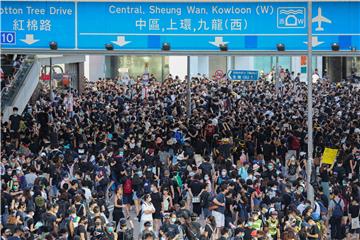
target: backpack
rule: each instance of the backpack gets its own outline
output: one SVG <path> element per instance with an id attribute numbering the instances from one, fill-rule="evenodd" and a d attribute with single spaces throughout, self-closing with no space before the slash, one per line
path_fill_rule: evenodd
<path id="1" fill-rule="evenodd" d="M 124 194 L 132 194 L 133 189 L 132 188 L 132 180 L 129 178 L 127 178 L 124 184 L 123 190 L 124 188 Z"/>
<path id="2" fill-rule="evenodd" d="M 322 201 L 319 201 L 317 202 L 320 208 L 320 213 L 321 215 L 326 216 L 328 213 L 328 209 L 327 209 Z"/>
<path id="3" fill-rule="evenodd" d="M 343 209 L 340 203 L 341 203 L 341 198 L 337 203 L 334 199 L 333 201 L 335 204 L 335 206 L 333 211 L 332 216 L 336 218 L 342 217 L 344 214 Z"/>
<path id="4" fill-rule="evenodd" d="M 248 211 L 247 206 L 240 203 L 238 203 L 238 215 L 243 221 L 247 221 L 249 217 L 249 215 Z"/>

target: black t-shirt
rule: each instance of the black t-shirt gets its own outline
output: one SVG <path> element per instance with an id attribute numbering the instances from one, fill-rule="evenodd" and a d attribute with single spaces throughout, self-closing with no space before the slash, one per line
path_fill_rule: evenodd
<path id="1" fill-rule="evenodd" d="M 193 196 L 198 196 L 203 188 L 204 188 L 204 184 L 197 180 L 194 180 L 190 182 L 189 186 L 192 192 Z"/>
<path id="2" fill-rule="evenodd" d="M 121 240 L 133 240 L 133 234 L 134 236 L 133 231 L 134 233 L 133 229 L 127 229 L 124 231 L 120 230 L 118 233 L 118 239 Z"/>
<path id="3" fill-rule="evenodd" d="M 12 196 L 7 192 L 2 192 L 1 197 L 1 214 L 4 214 L 5 210 L 5 206 L 6 206 L 10 207 L 12 200 Z"/>
<path id="4" fill-rule="evenodd" d="M 155 193 L 151 193 L 151 196 L 152 202 L 156 211 L 156 213 L 159 213 L 161 210 L 162 197 L 160 193 L 161 192 L 157 192 Z"/>
<path id="5" fill-rule="evenodd" d="M 45 112 L 40 112 L 39 114 L 38 112 L 37 119 L 38 121 L 41 126 L 42 127 L 46 126 L 48 122 L 48 114 Z"/>
<path id="6" fill-rule="evenodd" d="M 204 208 L 208 208 L 210 205 L 211 198 L 211 194 L 209 192 L 205 191 L 200 195 L 200 202 L 202 207 Z"/>
<path id="7" fill-rule="evenodd" d="M 162 189 L 166 188 L 170 190 L 170 187 L 173 186 L 173 180 L 168 177 L 165 177 L 160 180 L 161 189 Z"/>
<path id="8" fill-rule="evenodd" d="M 204 175 L 207 174 L 210 178 L 211 174 L 212 166 L 209 162 L 205 162 L 201 163 L 199 167 L 202 171 Z"/>
<path id="9" fill-rule="evenodd" d="M 226 197 L 225 206 L 225 216 L 231 216 L 232 212 L 231 214 L 231 209 L 230 209 L 233 203 L 234 202 L 232 198 L 230 198 Z"/>
<path id="10" fill-rule="evenodd" d="M 19 115 L 11 115 L 9 118 L 9 119 L 11 123 L 11 130 L 15 131 L 16 132 L 18 131 L 20 126 L 21 116 Z"/>
<path id="11" fill-rule="evenodd" d="M 85 207 L 84 204 L 80 203 L 76 203 L 75 205 L 76 211 L 76 215 L 80 217 L 84 216 L 85 211 Z"/>
<path id="12" fill-rule="evenodd" d="M 320 172 L 320 177 L 322 182 L 329 182 L 329 174 L 327 170 L 323 170 L 325 171 Z"/>
<path id="13" fill-rule="evenodd" d="M 78 225 L 78 226 L 75 231 L 76 235 L 79 236 L 80 236 L 81 233 L 83 233 L 85 237 L 85 240 L 89 239 L 87 237 L 87 233 L 86 229 L 84 225 Z"/>
<path id="14" fill-rule="evenodd" d="M 359 210 L 360 206 L 358 205 L 356 205 L 350 204 L 349 209 L 349 213 L 351 216 L 351 218 L 354 218 L 359 217 Z"/>
<path id="15" fill-rule="evenodd" d="M 169 223 L 165 223 L 161 226 L 160 230 L 165 233 L 171 236 L 172 237 L 174 237 L 179 234 L 179 230 L 177 225 L 175 224 Z"/>
<path id="16" fill-rule="evenodd" d="M 319 234 L 320 232 L 318 226 L 315 224 L 311 226 L 309 232 L 311 235 Z M 308 237 L 308 240 L 318 240 L 319 238 Z"/>
<path id="17" fill-rule="evenodd" d="M 195 140 L 195 141 L 193 146 L 195 154 L 201 154 L 205 151 L 203 150 L 206 149 L 206 143 L 202 140 L 199 139 Z"/>
<path id="18" fill-rule="evenodd" d="M 45 213 L 44 213 L 42 218 L 44 223 L 43 222 L 45 229 L 46 227 L 49 232 L 51 232 L 53 229 L 53 224 L 56 220 L 57 219 L 56 216 L 48 212 Z"/>
<path id="19" fill-rule="evenodd" d="M 338 174 L 337 175 L 338 182 L 342 182 L 345 177 L 346 173 L 346 171 L 344 167 L 345 166 L 338 166 L 338 165 L 334 167 L 333 172 Z"/>

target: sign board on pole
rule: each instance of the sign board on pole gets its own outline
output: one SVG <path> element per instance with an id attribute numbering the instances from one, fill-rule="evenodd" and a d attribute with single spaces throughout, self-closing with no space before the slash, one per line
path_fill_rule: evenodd
<path id="1" fill-rule="evenodd" d="M 40 49 L 49 50 L 49 41 L 57 41 L 59 50 L 104 50 L 104 45 L 111 42 L 116 50 L 128 50 L 137 51 L 152 50 L 161 51 L 162 43 L 167 42 L 171 44 L 171 50 L 176 51 L 218 51 L 221 44 L 228 44 L 231 50 L 241 50 L 245 51 L 260 50 L 271 50 L 276 51 L 276 44 L 281 43 L 285 44 L 287 50 L 307 50 L 307 5 L 306 1 L 300 2 L 265 2 L 259 1 L 245 2 L 156 2 L 90 1 L 20 1 L 2 0 L 0 9 L 1 17 L 1 48 L 6 49 Z M 312 22 L 313 34 L 312 42 L 314 50 L 325 50 L 330 51 L 330 44 L 334 42 L 339 43 L 341 49 L 347 49 L 351 46 L 360 47 L 359 13 L 360 1 L 338 2 L 318 2 L 314 1 Z"/>
<path id="2" fill-rule="evenodd" d="M 224 77 L 224 72 L 223 71 L 219 69 L 220 70 L 216 70 L 215 73 L 215 78 L 219 80 L 220 79 Z"/>
<path id="3" fill-rule="evenodd" d="M 229 80 L 238 81 L 257 81 L 259 78 L 259 71 L 255 70 L 229 70 L 227 75 Z"/>
<path id="4" fill-rule="evenodd" d="M 322 163 L 324 164 L 328 164 L 332 165 L 335 162 L 338 151 L 338 149 L 325 148 L 322 156 Z"/>

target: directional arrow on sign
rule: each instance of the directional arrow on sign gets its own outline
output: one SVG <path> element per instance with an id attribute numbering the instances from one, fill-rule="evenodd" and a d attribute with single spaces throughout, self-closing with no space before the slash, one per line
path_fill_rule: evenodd
<path id="1" fill-rule="evenodd" d="M 26 34 L 25 37 L 25 39 L 20 39 L 20 40 L 29 45 L 31 45 L 39 41 L 40 40 L 34 39 L 34 35 L 32 34 Z"/>
<path id="2" fill-rule="evenodd" d="M 121 47 L 126 45 L 127 44 L 128 44 L 132 41 L 127 41 L 125 40 L 125 36 L 118 36 L 117 39 L 117 41 L 113 41 L 111 42 Z"/>
<path id="3" fill-rule="evenodd" d="M 315 47 L 316 47 L 324 43 L 325 42 L 319 42 L 318 40 L 318 36 L 313 36 L 312 39 L 312 46 Z M 306 42 L 303 43 L 308 44 L 307 40 Z"/>
<path id="4" fill-rule="evenodd" d="M 209 43 L 217 47 L 221 47 L 219 46 L 223 44 L 228 44 L 228 42 L 223 42 L 223 37 L 215 37 L 215 41 L 213 42 L 209 41 Z"/>
<path id="5" fill-rule="evenodd" d="M 229 80 L 232 80 L 233 78 L 233 71 L 231 70 L 229 70 L 227 75 Z"/>

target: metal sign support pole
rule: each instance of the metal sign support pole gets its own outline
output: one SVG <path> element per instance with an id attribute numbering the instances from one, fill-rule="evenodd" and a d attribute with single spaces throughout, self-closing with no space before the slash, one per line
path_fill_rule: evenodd
<path id="1" fill-rule="evenodd" d="M 52 103 L 53 99 L 53 81 L 52 83 L 53 79 L 53 73 L 52 75 L 53 68 L 52 61 L 52 57 L 49 58 L 50 68 L 50 72 L 49 77 L 50 75 L 49 83 L 49 87 L 50 89 L 49 94 L 50 100 Z"/>
<path id="2" fill-rule="evenodd" d="M 190 56 L 187 56 L 187 114 L 188 120 L 191 116 L 191 81 L 190 64 Z"/>
<path id="3" fill-rule="evenodd" d="M 308 133 L 308 155 L 306 169 L 307 177 L 306 181 L 307 185 L 307 198 L 311 203 L 314 207 L 314 190 L 311 184 L 311 180 L 313 160 L 313 112 L 312 89 L 312 0 L 308 0 L 308 22 L 307 20 L 308 28 L 308 41 L 307 64 L 307 71 L 308 91 L 308 95 L 307 99 L 308 109 L 307 123 Z"/>
<path id="4" fill-rule="evenodd" d="M 276 59 L 275 75 L 275 85 L 276 95 L 280 94 L 279 93 L 279 76 L 280 78 L 279 74 L 280 76 L 279 65 L 279 57 L 277 54 Z"/>
<path id="5" fill-rule="evenodd" d="M 161 82 L 163 85 L 164 81 L 164 56 L 163 55 L 159 56 L 161 57 Z"/>

